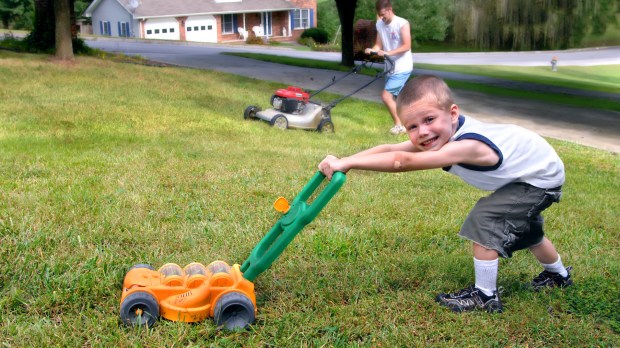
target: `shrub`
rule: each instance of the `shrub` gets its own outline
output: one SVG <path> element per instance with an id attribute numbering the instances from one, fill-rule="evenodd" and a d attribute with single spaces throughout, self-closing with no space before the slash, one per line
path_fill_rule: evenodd
<path id="1" fill-rule="evenodd" d="M 321 44 L 325 44 L 327 43 L 329 39 L 328 34 L 324 29 L 318 28 L 308 28 L 310 29 L 306 29 L 301 35 L 301 38 L 312 38 L 316 43 Z"/>
<path id="2" fill-rule="evenodd" d="M 265 43 L 264 39 L 260 37 L 254 36 L 253 35 L 249 37 L 248 38 L 246 41 L 247 44 L 253 44 L 264 45 Z"/>
<path id="3" fill-rule="evenodd" d="M 298 38 L 298 43 L 302 45 L 307 46 L 311 48 L 315 48 L 316 47 L 316 43 L 313 38 L 309 37 L 303 38 L 302 36 L 299 40 Z"/>

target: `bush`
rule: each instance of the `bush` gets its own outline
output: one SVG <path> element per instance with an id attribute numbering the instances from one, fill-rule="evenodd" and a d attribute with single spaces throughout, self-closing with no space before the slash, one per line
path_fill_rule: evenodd
<path id="1" fill-rule="evenodd" d="M 254 36 L 253 35 L 249 37 L 248 38 L 246 41 L 247 44 L 253 44 L 264 45 L 265 43 L 264 39 L 260 37 Z"/>
<path id="2" fill-rule="evenodd" d="M 312 48 L 314 48 L 316 47 L 316 43 L 313 38 L 309 37 L 303 38 L 304 37 L 300 37 L 298 40 L 298 43 L 305 46 Z"/>
<path id="3" fill-rule="evenodd" d="M 304 31 L 301 35 L 302 40 L 303 39 L 308 38 L 312 38 L 316 44 L 326 44 L 329 40 L 328 33 L 324 29 L 318 28 L 309 28 Z"/>

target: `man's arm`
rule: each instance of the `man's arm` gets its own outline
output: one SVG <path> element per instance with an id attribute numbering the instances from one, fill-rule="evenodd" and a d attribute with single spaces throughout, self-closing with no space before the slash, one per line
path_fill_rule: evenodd
<path id="1" fill-rule="evenodd" d="M 402 26 L 400 32 L 402 43 L 400 46 L 395 49 L 391 51 L 384 52 L 384 54 L 386 54 L 390 56 L 398 55 L 408 51 L 411 51 L 411 42 L 410 25 L 408 22 Z"/>
<path id="2" fill-rule="evenodd" d="M 383 49 L 382 43 L 380 37 L 381 36 L 377 34 L 375 45 L 371 48 L 366 48 L 365 50 L 365 54 L 371 54 L 371 52 L 378 52 Z"/>

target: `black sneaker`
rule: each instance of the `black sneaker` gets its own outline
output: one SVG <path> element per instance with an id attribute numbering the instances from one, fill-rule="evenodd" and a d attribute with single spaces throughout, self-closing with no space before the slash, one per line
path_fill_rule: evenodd
<path id="1" fill-rule="evenodd" d="M 536 292 L 544 288 L 548 287 L 552 288 L 555 287 L 564 288 L 569 286 L 573 284 L 570 274 L 572 267 L 570 266 L 566 268 L 568 274 L 566 277 L 562 277 L 559 273 L 550 272 L 545 270 L 532 280 L 531 285 Z"/>
<path id="2" fill-rule="evenodd" d="M 439 304 L 447 307 L 456 312 L 470 311 L 479 309 L 485 310 L 490 313 L 501 313 L 503 309 L 497 290 L 489 297 L 473 285 L 457 292 L 448 294 L 442 293 L 436 296 L 436 300 Z"/>

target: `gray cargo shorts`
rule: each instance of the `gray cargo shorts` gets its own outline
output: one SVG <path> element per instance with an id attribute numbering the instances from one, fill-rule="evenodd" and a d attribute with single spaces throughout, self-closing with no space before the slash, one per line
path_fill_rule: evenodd
<path id="1" fill-rule="evenodd" d="M 512 183 L 502 187 L 486 197 L 480 199 L 469 214 L 461 228 L 458 236 L 472 241 L 488 249 L 496 250 L 500 256 L 507 258 L 511 257 L 513 252 L 534 246 L 542 242 L 544 234 L 543 226 L 544 220 L 541 213 L 554 202 L 559 202 L 561 195 L 561 186 L 553 189 L 541 189 L 525 183 Z"/>

